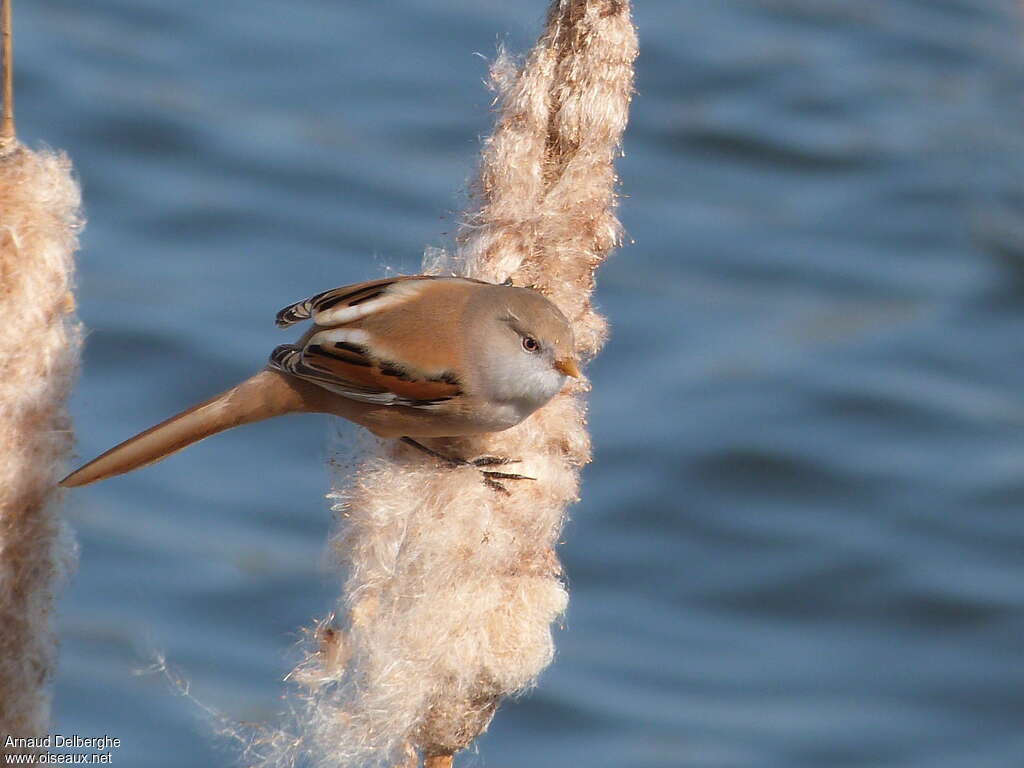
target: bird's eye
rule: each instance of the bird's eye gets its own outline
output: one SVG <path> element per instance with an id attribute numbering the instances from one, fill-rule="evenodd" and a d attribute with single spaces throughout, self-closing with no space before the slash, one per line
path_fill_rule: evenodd
<path id="1" fill-rule="evenodd" d="M 522 341 L 523 348 L 530 353 L 537 353 L 540 349 L 540 344 L 537 340 L 530 336 L 524 336 Z"/>

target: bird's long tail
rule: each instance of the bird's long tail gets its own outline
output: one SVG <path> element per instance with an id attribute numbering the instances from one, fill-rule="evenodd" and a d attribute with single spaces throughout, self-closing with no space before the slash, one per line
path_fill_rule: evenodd
<path id="1" fill-rule="evenodd" d="M 174 416 L 116 446 L 64 478 L 59 485 L 67 487 L 82 486 L 152 464 L 204 438 L 234 427 L 271 418 L 288 412 L 313 410 L 306 395 L 307 385 L 279 372 L 265 369 L 231 389 Z"/>

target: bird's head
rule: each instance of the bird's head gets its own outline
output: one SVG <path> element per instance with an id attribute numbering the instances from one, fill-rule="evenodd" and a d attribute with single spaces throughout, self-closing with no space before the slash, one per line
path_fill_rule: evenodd
<path id="1" fill-rule="evenodd" d="M 474 336 L 482 365 L 481 376 L 488 396 L 495 400 L 515 403 L 525 414 L 537 409 L 553 397 L 563 386 L 567 377 L 580 377 L 572 328 L 563 313 L 549 300 L 534 290 L 509 286 L 495 286 L 480 297 L 483 303 L 473 314 L 479 316 L 470 321 L 481 325 L 469 330 Z"/>

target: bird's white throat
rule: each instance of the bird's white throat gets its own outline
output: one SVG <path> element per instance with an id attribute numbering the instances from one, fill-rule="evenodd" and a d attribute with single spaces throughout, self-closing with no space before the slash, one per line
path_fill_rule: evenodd
<path id="1" fill-rule="evenodd" d="M 566 377 L 552 366 L 549 360 L 544 357 L 528 357 L 524 355 L 519 355 L 503 362 L 500 370 L 492 368 L 485 375 L 485 386 L 490 399 L 513 407 L 521 420 L 545 404 L 563 387 Z"/>

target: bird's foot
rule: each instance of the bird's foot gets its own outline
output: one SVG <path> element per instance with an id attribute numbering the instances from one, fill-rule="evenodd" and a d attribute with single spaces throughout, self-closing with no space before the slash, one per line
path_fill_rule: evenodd
<path id="1" fill-rule="evenodd" d="M 482 475 L 484 484 L 496 491 L 506 495 L 510 493 L 500 481 L 515 480 L 535 480 L 535 478 L 520 474 L 483 469 L 484 467 L 503 466 L 520 461 L 512 458 L 487 455 L 471 460 L 448 456 L 429 448 L 409 437 L 402 437 L 402 442 L 446 463 L 454 467 L 461 467 L 470 466 L 476 468 Z"/>

